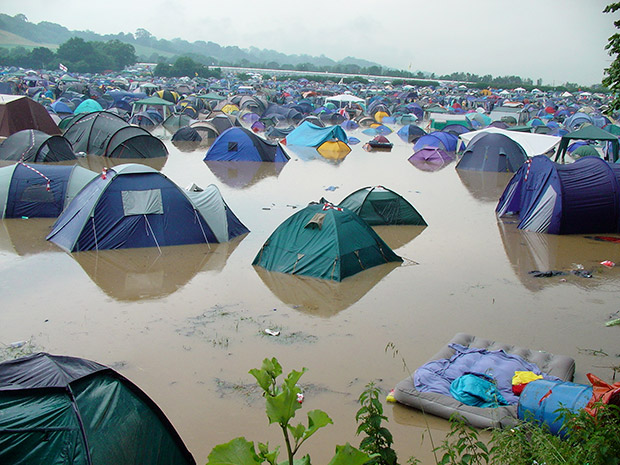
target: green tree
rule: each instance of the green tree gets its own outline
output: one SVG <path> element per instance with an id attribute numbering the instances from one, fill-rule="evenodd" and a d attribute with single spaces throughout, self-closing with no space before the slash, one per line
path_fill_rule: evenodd
<path id="1" fill-rule="evenodd" d="M 95 52 L 92 43 L 84 41 L 82 38 L 74 37 L 61 44 L 58 48 L 56 54 L 59 60 L 66 65 L 69 63 L 76 63 L 80 61 L 85 60 L 92 56 Z"/>
<path id="2" fill-rule="evenodd" d="M 620 33 L 617 32 L 608 38 L 608 42 L 605 48 L 608 52 L 608 54 L 614 58 L 609 67 L 604 70 L 605 77 L 602 82 L 607 88 L 615 94 L 615 98 L 611 103 L 609 108 L 610 112 L 617 109 L 620 109 Z M 603 12 L 606 13 L 614 13 L 620 9 L 620 2 L 615 2 L 606 6 Z M 613 22 L 616 29 L 620 29 L 620 19 Z"/>
<path id="3" fill-rule="evenodd" d="M 122 70 L 127 66 L 135 64 L 137 60 L 134 46 L 130 44 L 124 43 L 117 39 L 116 39 L 101 43 L 100 50 L 111 59 L 113 63 L 110 64 L 110 69 L 117 70 Z"/>
<path id="4" fill-rule="evenodd" d="M 48 69 L 51 67 L 49 65 L 55 60 L 55 56 L 53 52 L 49 49 L 45 47 L 35 47 L 30 53 L 28 58 L 30 67 L 38 69 Z"/>

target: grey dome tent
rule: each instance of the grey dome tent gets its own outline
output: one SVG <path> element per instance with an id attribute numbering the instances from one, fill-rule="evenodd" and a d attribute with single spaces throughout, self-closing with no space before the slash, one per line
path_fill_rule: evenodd
<path id="1" fill-rule="evenodd" d="M 84 152 L 91 155 L 97 155 L 115 158 L 125 158 L 132 159 L 166 157 L 168 152 L 163 142 L 158 138 L 153 136 L 145 129 L 130 125 L 118 116 L 109 112 L 104 111 L 100 112 L 85 113 L 74 119 L 66 130 L 64 135 L 71 143 L 76 152 Z"/>
<path id="2" fill-rule="evenodd" d="M 16 164 L 0 168 L 0 218 L 11 218 L 58 217 L 64 209 L 85 185 L 98 175 L 94 172 L 76 165 L 70 166 L 27 164 L 21 162 Z"/>
<path id="3" fill-rule="evenodd" d="M 487 171 L 494 172 L 516 172 L 528 158 L 527 154 L 521 145 L 512 139 L 502 134 L 496 133 L 480 133 L 470 141 L 456 167 L 457 170 Z"/>
<path id="4" fill-rule="evenodd" d="M 130 381 L 110 368 L 95 362 L 78 358 L 40 353 L 0 364 L 0 464 L 91 465 L 105 464 L 124 465 L 194 465 L 195 461 L 170 422 L 158 406 L 139 388 Z"/>
<path id="5" fill-rule="evenodd" d="M 395 192 L 382 186 L 374 186 L 360 189 L 354 192 L 349 195 L 339 203 L 339 207 L 344 207 L 356 213 L 370 225 L 414 225 L 427 226 L 426 222 L 411 203 Z"/>
<path id="6" fill-rule="evenodd" d="M 76 156 L 69 141 L 65 137 L 58 135 L 50 135 L 39 130 L 27 129 L 15 133 L 8 137 L 0 146 L 0 160 L 8 160 L 40 163 L 41 162 L 54 162 L 70 160 L 75 160 Z"/>

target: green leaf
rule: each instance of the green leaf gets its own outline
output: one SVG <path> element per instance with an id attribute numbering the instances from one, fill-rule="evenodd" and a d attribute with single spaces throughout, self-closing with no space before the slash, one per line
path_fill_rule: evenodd
<path id="1" fill-rule="evenodd" d="M 276 447 L 276 449 L 272 451 L 269 451 L 269 444 L 268 442 L 264 444 L 259 442 L 258 445 L 259 454 L 259 458 L 263 461 L 268 461 L 270 465 L 274 465 L 277 463 L 277 459 L 279 455 L 280 446 Z"/>
<path id="2" fill-rule="evenodd" d="M 266 412 L 270 423 L 277 423 L 281 425 L 286 425 L 295 415 L 295 411 L 302 407 L 297 401 L 297 393 L 302 391 L 298 388 L 294 387 L 293 389 L 285 389 L 275 396 L 268 396 L 266 399 Z"/>
<path id="3" fill-rule="evenodd" d="M 314 409 L 316 410 L 309 411 L 307 415 L 308 417 L 308 427 L 304 435 L 304 440 L 308 439 L 311 436 L 319 429 L 333 423 L 332 419 L 323 411 L 319 409 Z"/>
<path id="4" fill-rule="evenodd" d="M 285 385 L 292 389 L 294 388 L 301 377 L 307 370 L 307 368 L 302 368 L 302 371 L 300 371 L 292 370 L 286 378 L 284 382 Z"/>
<path id="5" fill-rule="evenodd" d="M 256 453 L 253 442 L 248 441 L 243 437 L 231 440 L 230 442 L 218 445 L 214 447 L 208 457 L 207 465 L 261 465 L 262 462 Z"/>
<path id="6" fill-rule="evenodd" d="M 290 425 L 288 425 L 288 429 L 291 433 L 296 443 L 301 439 L 303 438 L 305 431 L 306 433 L 306 427 L 302 424 L 300 423 L 294 427 Z"/>
<path id="7" fill-rule="evenodd" d="M 361 451 L 347 443 L 346 445 L 342 446 L 336 446 L 336 452 L 334 456 L 328 465 L 362 465 L 366 463 L 371 457 L 371 456 Z"/>
<path id="8" fill-rule="evenodd" d="M 273 382 L 273 380 L 269 373 L 264 370 L 254 369 L 249 370 L 249 374 L 253 375 L 257 381 L 258 385 L 267 393 L 269 393 Z"/>

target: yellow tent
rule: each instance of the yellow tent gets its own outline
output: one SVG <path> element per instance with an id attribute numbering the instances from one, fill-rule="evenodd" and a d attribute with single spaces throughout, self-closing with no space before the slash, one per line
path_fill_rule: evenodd
<path id="1" fill-rule="evenodd" d="M 389 115 L 387 112 L 379 111 L 375 113 L 374 117 L 377 122 L 381 123 L 384 117 L 390 116 Z"/>
<path id="2" fill-rule="evenodd" d="M 344 159 L 351 151 L 350 146 L 346 143 L 340 140 L 329 140 L 322 143 L 322 144 L 316 148 L 320 155 L 327 159 L 338 160 Z"/>
<path id="3" fill-rule="evenodd" d="M 221 108 L 222 113 L 231 114 L 239 111 L 239 109 L 236 105 L 232 104 L 228 104 Z"/>

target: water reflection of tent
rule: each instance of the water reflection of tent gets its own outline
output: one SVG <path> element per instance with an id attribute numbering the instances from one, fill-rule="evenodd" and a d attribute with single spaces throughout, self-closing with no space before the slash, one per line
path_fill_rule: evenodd
<path id="1" fill-rule="evenodd" d="M 234 188 L 241 189 L 249 187 L 268 177 L 278 177 L 286 163 L 272 163 L 225 161 L 205 161 L 205 164 L 218 179 L 227 185 Z"/>
<path id="2" fill-rule="evenodd" d="M 98 173 L 102 172 L 104 168 L 109 169 L 119 165 L 131 163 L 137 163 L 148 166 L 157 170 L 161 171 L 165 165 L 168 157 L 145 158 L 139 159 L 113 158 L 92 155 L 86 155 L 88 156 L 78 158 L 78 164 L 83 167 Z"/>
<path id="3" fill-rule="evenodd" d="M 486 201 L 497 202 L 501 196 L 512 177 L 513 173 L 508 173 L 462 170 L 456 170 L 459 178 L 463 184 L 475 199 Z"/>
<path id="4" fill-rule="evenodd" d="M 549 286 L 562 284 L 561 278 L 573 284 L 586 288 L 597 286 L 618 278 L 617 273 L 610 274 L 596 273 L 594 279 L 588 279 L 568 273 L 564 276 L 552 277 L 535 277 L 529 272 L 534 271 L 563 271 L 568 272 L 575 268 L 575 264 L 580 264 L 587 270 L 600 269 L 604 268 L 599 263 L 601 259 L 606 259 L 620 263 L 620 250 L 617 243 L 591 240 L 578 235 L 554 235 L 537 233 L 518 229 L 516 222 L 510 222 L 498 221 L 498 227 L 505 252 L 516 275 L 523 285 L 529 290 L 535 292 Z"/>
<path id="5" fill-rule="evenodd" d="M 244 237 L 241 237 L 228 242 L 208 245 L 202 244 L 178 246 L 162 248 L 161 253 L 156 249 L 148 248 L 79 252 L 72 255 L 97 286 L 110 297 L 120 301 L 134 301 L 160 298 L 172 294 L 183 287 L 194 278 L 197 273 L 208 271 L 222 272 L 228 259 Z"/>
<path id="6" fill-rule="evenodd" d="M 404 225 L 381 225 L 371 227 L 391 249 L 395 250 L 409 243 L 423 232 L 426 228 L 426 226 Z"/>
<path id="7" fill-rule="evenodd" d="M 394 269 L 401 265 L 393 262 L 371 268 L 348 278 L 342 282 L 338 282 L 298 275 L 291 275 L 283 273 L 271 272 L 259 267 L 254 267 L 255 271 L 273 294 L 285 304 L 306 314 L 326 318 L 334 316 L 357 302 Z"/>
<path id="8" fill-rule="evenodd" d="M 19 219 L 8 219 L 0 220 L 0 250 L 14 253 L 20 256 L 30 255 L 47 252 L 54 252 L 61 253 L 60 249 L 45 239 L 51 228 L 56 218 L 34 218 L 29 220 Z"/>

